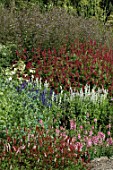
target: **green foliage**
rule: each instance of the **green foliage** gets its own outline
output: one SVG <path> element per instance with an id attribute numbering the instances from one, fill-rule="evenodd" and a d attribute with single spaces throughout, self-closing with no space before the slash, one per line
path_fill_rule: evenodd
<path id="1" fill-rule="evenodd" d="M 4 45 L 0 44 L 0 70 L 2 67 L 6 67 L 5 68 L 10 66 L 12 62 L 12 61 L 16 59 L 16 48 L 17 48 L 15 44 L 8 44 Z"/>
<path id="2" fill-rule="evenodd" d="M 105 156 L 109 158 L 113 156 L 113 151 L 112 153 L 113 146 L 112 145 L 108 147 L 104 146 L 99 146 L 95 147 L 95 146 L 90 148 L 89 151 L 91 158 L 92 161 L 94 158 L 101 158 L 99 157 Z"/>
<path id="3" fill-rule="evenodd" d="M 71 137 L 75 136 L 75 133 L 79 135 L 80 131 L 82 135 L 82 130 L 80 130 L 80 126 L 83 125 L 84 129 L 90 131 L 92 125 L 95 127 L 94 133 L 96 134 L 101 125 L 101 130 L 106 133 L 105 125 L 108 125 L 109 120 L 108 117 L 112 116 L 113 106 L 109 106 L 108 100 L 107 99 L 102 102 L 98 101 L 93 103 L 89 97 L 85 98 L 85 97 L 76 96 L 71 99 L 71 95 L 67 92 L 65 97 L 65 93 L 59 94 L 56 103 L 54 101 L 52 108 L 48 109 L 48 108 L 42 105 L 41 101 L 37 98 L 33 99 L 36 95 L 35 90 L 40 89 L 40 91 L 44 90 L 43 86 L 39 88 L 39 84 L 33 88 L 33 82 L 29 82 L 28 86 L 24 87 L 25 88 L 19 90 L 18 94 L 15 88 L 21 84 L 16 78 L 11 81 L 3 75 L 0 79 L 0 99 L 1 97 L 0 106 L 0 129 L 1 133 L 0 134 L 0 138 L 6 140 L 6 134 L 5 130 L 8 129 L 8 134 L 13 138 L 11 147 L 16 148 L 16 144 L 19 147 L 18 143 L 21 138 L 21 142 L 22 142 L 27 133 L 26 128 L 31 129 L 32 135 L 36 133 L 35 128 L 39 124 L 38 120 L 43 120 L 44 126 L 47 131 L 48 127 L 58 128 L 63 114 L 67 116 L 71 119 L 75 119 L 77 124 L 76 131 L 74 130 L 66 131 Z M 31 168 L 31 164 L 35 170 L 38 165 L 43 166 L 43 159 L 45 160 L 43 155 L 44 154 L 40 152 L 40 161 L 37 165 L 35 162 L 35 157 L 30 158 L 25 155 L 29 153 L 29 149 L 26 145 L 25 154 L 23 150 L 21 155 L 11 152 L 13 157 L 8 161 L 9 154 L 7 151 L 7 155 L 4 160 L 1 161 L 1 167 L 6 168 L 10 166 L 17 168 L 21 166 L 21 169 L 26 167 L 27 169 Z M 95 154 L 95 148 L 89 148 L 89 152 L 92 160 L 94 157 L 99 156 L 107 155 L 108 157 L 112 156 L 112 152 L 110 152 L 108 148 L 105 148 L 97 146 Z M 74 169 L 81 168 L 85 170 L 85 166 L 84 168 L 80 161 L 76 165 L 68 161 L 68 165 L 65 169 Z M 48 147 L 44 142 L 42 148 L 38 146 L 41 151 L 46 151 Z M 30 147 L 32 148 L 34 145 L 32 139 Z M 13 147 L 14 138 L 17 142 Z M 94 124 L 94 118 L 98 121 Z M 54 134 L 50 133 L 53 139 Z M 45 134 L 43 134 L 43 143 L 44 140 Z M 21 143 L 21 146 L 24 146 L 24 143 Z M 49 164 L 48 167 L 52 167 L 52 165 Z M 21 157 L 20 161 L 17 159 Z M 90 113 L 90 116 L 86 115 Z M 43 133 L 41 132 L 41 138 Z M 10 146 L 11 142 L 10 143 L 7 147 Z M 12 140 L 10 138 L 9 136 L 9 140 Z M 47 138 L 45 141 L 47 143 Z M 52 144 L 48 146 L 53 146 Z M 26 103 L 26 105 L 22 105 Z M 112 135 L 112 130 L 111 133 Z"/>
<path id="4" fill-rule="evenodd" d="M 87 118 L 87 113 L 90 113 L 90 124 L 93 124 L 94 119 L 96 118 L 98 121 L 98 128 L 101 124 L 102 125 L 102 129 L 104 133 L 104 126 L 108 124 L 109 118 L 112 116 L 113 106 L 110 106 L 108 100 L 109 99 L 106 99 L 101 102 L 101 101 L 98 97 L 98 100 L 94 102 L 92 101 L 90 97 L 86 97 L 86 99 L 84 95 L 84 97 L 75 95 L 76 96 L 72 99 L 74 100 L 69 100 L 70 96 L 68 99 L 67 97 L 67 101 L 69 101 L 69 104 L 66 106 L 66 98 L 64 103 L 62 98 L 62 102 L 61 107 L 65 114 L 66 115 L 67 115 L 71 118 L 76 117 L 78 123 L 79 122 L 85 122 Z M 113 121 L 112 119 L 111 121 Z"/>
<path id="5" fill-rule="evenodd" d="M 55 118 L 57 119 L 57 121 L 54 125 L 54 128 L 55 127 L 59 126 L 61 119 L 62 118 L 66 116 L 72 119 L 72 118 L 76 117 L 77 121 L 77 122 L 81 122 L 81 120 L 85 122 L 87 117 L 87 113 L 90 113 L 91 117 L 90 122 L 92 123 L 95 117 L 98 121 L 98 128 L 101 124 L 104 132 L 104 126 L 108 124 L 109 117 L 112 116 L 113 106 L 110 106 L 106 98 L 102 103 L 98 100 L 95 104 L 89 99 L 87 97 L 87 99 L 75 96 L 76 97 L 72 99 L 74 100 L 70 100 L 70 96 L 67 92 L 66 98 L 64 94 L 59 94 L 55 103 L 53 101 L 51 109 L 41 103 L 40 98 L 41 91 L 37 94 L 35 91 L 39 87 L 34 85 L 34 92 L 31 92 L 30 89 L 32 90 L 33 86 L 33 84 L 29 82 L 27 87 L 18 93 L 15 88 L 19 85 L 19 83 L 16 79 L 12 81 L 11 81 L 7 78 L 2 78 L 4 79 L 0 79 L 1 88 L 0 89 L 0 95 L 1 99 L 0 104 L 0 119 L 1 129 L 7 128 L 10 129 L 14 126 L 18 126 L 19 125 L 22 127 L 31 127 L 29 126 L 35 127 L 40 119 L 43 120 L 46 127 L 51 124 L 52 125 Z M 59 112 L 59 117 L 58 115 Z"/>
<path id="6" fill-rule="evenodd" d="M 33 89 L 33 84 L 29 82 L 28 88 L 21 91 L 22 92 L 17 92 L 16 87 L 18 87 L 19 83 L 16 79 L 12 81 L 11 81 L 4 74 L 4 78 L 0 79 L 1 88 L 0 89 L 0 99 L 1 97 L 0 106 L 0 129 L 4 129 L 6 128 L 11 129 L 13 126 L 30 127 L 30 126 L 35 127 L 40 119 L 44 121 L 45 126 L 47 126 L 52 123 L 53 123 L 53 117 L 56 115 L 59 109 L 59 107 L 55 107 L 54 104 L 53 102 L 53 104 L 54 110 L 53 108 L 54 114 L 51 109 L 47 108 L 41 103 L 40 98 L 41 90 L 39 90 L 38 94 L 34 91 L 35 92 L 29 91 Z M 35 89 L 38 90 L 38 88 L 36 85 Z M 35 99 L 35 100 L 33 99 L 34 97 Z M 60 113 L 61 111 L 61 110 L 59 111 Z"/>

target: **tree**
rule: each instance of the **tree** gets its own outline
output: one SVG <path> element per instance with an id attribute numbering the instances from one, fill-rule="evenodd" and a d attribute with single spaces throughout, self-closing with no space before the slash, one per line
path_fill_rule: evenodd
<path id="1" fill-rule="evenodd" d="M 104 23 L 106 23 L 108 19 L 108 15 L 109 17 L 113 9 L 113 0 L 102 0 L 100 3 L 100 8 L 104 9 L 103 10 L 103 16 L 105 14 L 106 15 Z"/>
<path id="2" fill-rule="evenodd" d="M 79 15 L 80 17 L 80 6 L 81 8 L 80 4 L 81 0 L 70 0 L 70 1 L 73 7 L 74 6 L 76 9 L 78 17 Z"/>

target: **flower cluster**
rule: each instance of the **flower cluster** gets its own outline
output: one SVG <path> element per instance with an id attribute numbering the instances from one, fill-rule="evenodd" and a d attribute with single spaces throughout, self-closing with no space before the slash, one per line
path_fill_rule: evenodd
<path id="1" fill-rule="evenodd" d="M 112 57 L 113 51 L 104 46 L 103 47 L 100 43 L 99 48 L 92 40 L 82 43 L 78 41 L 80 40 L 75 40 L 75 43 L 70 45 L 70 49 L 67 49 L 65 44 L 58 52 L 54 49 L 50 50 L 51 49 L 41 51 L 40 49 L 36 49 L 36 51 L 34 51 L 34 57 L 33 55 L 29 62 L 29 59 L 23 60 L 23 61 L 27 63 L 27 66 L 26 71 L 30 74 L 29 70 L 33 69 L 34 73 L 32 73 L 35 79 L 36 78 L 42 78 L 43 83 L 44 83 L 46 79 L 47 81 L 50 85 L 50 87 L 54 88 L 55 92 L 59 94 L 60 86 L 62 86 L 65 91 L 69 91 L 70 86 L 71 87 L 77 91 L 77 89 L 83 88 L 84 91 L 85 84 L 90 85 L 91 90 L 95 84 L 97 88 L 98 87 L 108 89 L 110 95 L 111 94 L 112 94 L 113 89 L 112 88 L 113 79 L 112 74 L 113 74 L 112 63 L 113 65 Z M 18 58 L 19 56 L 21 60 L 23 55 L 18 53 Z M 24 73 L 22 77 L 29 78 L 29 76 L 24 76 Z M 33 67 L 30 66 L 33 65 Z M 24 54 L 25 56 L 25 51 Z"/>
<path id="2" fill-rule="evenodd" d="M 0 162 L 4 161 L 4 159 L 7 159 L 10 163 L 10 159 L 14 159 L 18 161 L 18 166 L 24 165 L 24 159 L 26 159 L 30 161 L 30 168 L 36 165 L 36 167 L 45 168 L 45 167 L 52 168 L 58 168 L 59 166 L 62 168 L 70 165 L 70 163 L 75 165 L 76 166 L 81 160 L 81 164 L 85 167 L 86 163 L 90 162 L 90 150 L 93 146 L 97 146 L 96 150 L 94 154 L 95 155 L 98 151 L 98 147 L 100 146 L 104 146 L 108 147 L 109 146 L 113 146 L 113 139 L 110 135 L 110 131 L 108 131 L 108 136 L 105 136 L 104 132 L 99 131 L 96 135 L 94 131 L 95 130 L 94 128 L 87 130 L 87 135 L 85 130 L 81 124 L 80 127 L 77 127 L 76 123 L 74 120 L 70 120 L 70 131 L 74 132 L 72 136 L 70 136 L 67 132 L 65 128 L 61 127 L 58 129 L 53 129 L 51 126 L 47 131 L 45 128 L 42 120 L 40 120 L 40 126 L 36 126 L 35 132 L 34 132 L 30 129 L 24 128 L 24 134 L 18 140 L 18 135 L 17 133 L 15 137 L 9 135 L 7 130 L 6 132 L 7 140 L 7 142 L 3 143 L 5 141 L 1 140 L 0 144 L 2 144 L 2 148 L 0 151 Z M 96 123 L 96 120 L 93 121 Z M 21 130 L 23 129 L 19 129 L 19 131 Z"/>

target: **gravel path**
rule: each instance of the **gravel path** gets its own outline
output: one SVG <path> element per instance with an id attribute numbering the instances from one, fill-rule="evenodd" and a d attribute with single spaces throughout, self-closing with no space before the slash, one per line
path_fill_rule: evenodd
<path id="1" fill-rule="evenodd" d="M 100 158 L 95 158 L 95 159 L 91 161 L 92 162 L 87 165 L 87 166 L 89 169 L 90 170 L 113 170 L 113 157 L 110 158 L 106 157 L 102 157 Z"/>

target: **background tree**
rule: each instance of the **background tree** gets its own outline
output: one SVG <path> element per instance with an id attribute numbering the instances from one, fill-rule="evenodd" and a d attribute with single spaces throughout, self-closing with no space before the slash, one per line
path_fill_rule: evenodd
<path id="1" fill-rule="evenodd" d="M 103 15 L 105 15 L 105 19 L 104 23 L 106 23 L 108 19 L 108 18 L 113 10 L 113 0 L 102 0 L 100 3 L 100 8 L 104 9 L 103 10 Z"/>

